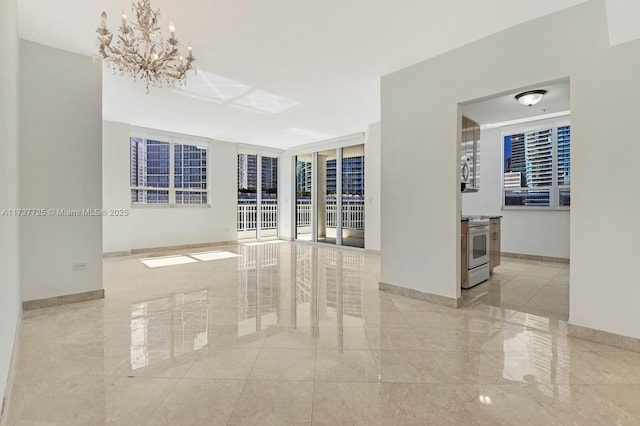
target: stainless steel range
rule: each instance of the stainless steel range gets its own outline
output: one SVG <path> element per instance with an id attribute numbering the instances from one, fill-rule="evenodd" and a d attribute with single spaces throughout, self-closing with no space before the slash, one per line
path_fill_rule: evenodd
<path id="1" fill-rule="evenodd" d="M 490 220 L 489 217 L 481 216 L 469 216 L 468 253 L 468 279 L 462 288 L 470 288 L 484 281 L 488 280 L 490 276 L 489 263 Z"/>

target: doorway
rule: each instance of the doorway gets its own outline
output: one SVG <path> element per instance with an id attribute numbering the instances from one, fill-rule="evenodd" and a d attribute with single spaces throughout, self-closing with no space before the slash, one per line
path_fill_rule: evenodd
<path id="1" fill-rule="evenodd" d="M 467 225 L 461 222 L 461 236 L 466 229 L 471 236 L 472 226 L 484 221 L 489 223 L 489 242 L 483 246 L 489 251 L 489 279 L 463 292 L 463 299 L 473 303 L 483 303 L 532 315 L 568 319 L 569 307 L 570 212 L 571 204 L 571 135 L 570 82 L 567 78 L 517 89 L 460 105 L 461 120 L 460 159 L 461 181 L 460 208 Z M 471 239 L 467 239 L 468 249 L 461 247 L 461 283 L 464 289 L 464 252 L 475 253 Z M 474 269 L 470 256 L 466 256 L 469 277 Z M 469 164 L 467 180 L 463 177 L 465 164 Z"/>

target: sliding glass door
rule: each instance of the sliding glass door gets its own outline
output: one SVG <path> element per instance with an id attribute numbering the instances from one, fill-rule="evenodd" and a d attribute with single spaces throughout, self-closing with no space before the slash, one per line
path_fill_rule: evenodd
<path id="1" fill-rule="evenodd" d="M 237 211 L 237 221 L 238 239 L 259 239 L 271 237 L 277 237 L 278 215 L 277 193 L 278 189 L 278 159 L 274 157 L 243 153 L 238 155 L 237 180 L 238 184 Z"/>
<path id="2" fill-rule="evenodd" d="M 312 189 L 313 173 L 312 154 L 306 155 L 301 155 L 296 157 L 295 166 L 295 180 L 296 208 L 295 223 L 296 231 L 295 235 L 296 239 L 312 241 Z"/>
<path id="3" fill-rule="evenodd" d="M 260 172 L 261 180 L 260 217 L 259 228 L 260 232 L 259 239 L 273 237 L 277 237 L 278 217 L 278 158 L 275 157 L 261 156 L 261 168 Z"/>
<path id="4" fill-rule="evenodd" d="M 296 239 L 364 248 L 364 229 L 365 223 L 364 206 L 364 145 L 358 145 L 297 156 L 295 163 L 296 211 Z"/>
<path id="5" fill-rule="evenodd" d="M 328 150 L 317 153 L 317 186 L 316 199 L 317 237 L 316 241 L 331 244 L 336 244 L 337 240 L 337 232 L 338 218 L 336 193 L 337 187 L 337 150 Z"/>
<path id="6" fill-rule="evenodd" d="M 247 154 L 238 154 L 238 209 L 237 213 L 238 235 L 238 239 L 257 239 L 257 155 Z"/>
<path id="7" fill-rule="evenodd" d="M 342 153 L 342 166 L 341 170 L 342 178 L 341 186 L 342 216 L 342 245 L 363 248 L 364 248 L 365 200 L 364 186 L 365 181 L 364 170 L 364 144 L 355 146 L 343 148 Z"/>

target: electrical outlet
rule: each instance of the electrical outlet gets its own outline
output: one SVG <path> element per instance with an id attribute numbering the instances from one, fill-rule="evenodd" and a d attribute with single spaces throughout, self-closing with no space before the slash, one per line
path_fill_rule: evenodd
<path id="1" fill-rule="evenodd" d="M 87 269 L 87 263 L 85 262 L 79 262 L 81 263 L 76 263 L 72 264 L 72 271 L 83 271 Z"/>

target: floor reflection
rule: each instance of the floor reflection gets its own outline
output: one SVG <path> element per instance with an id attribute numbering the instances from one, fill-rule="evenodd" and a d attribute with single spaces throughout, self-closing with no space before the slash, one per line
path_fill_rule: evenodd
<path id="1" fill-rule="evenodd" d="M 264 339 L 276 335 L 283 334 L 280 341 L 306 342 L 305 347 L 331 348 L 343 353 L 348 339 L 347 349 L 381 351 L 376 360 L 382 380 L 412 380 L 388 351 L 455 351 L 463 354 L 438 363 L 438 354 L 432 360 L 427 356 L 415 361 L 424 365 L 415 373 L 420 377 L 427 371 L 437 377 L 451 369 L 458 376 L 478 382 L 527 385 L 571 383 L 571 351 L 566 334 L 557 332 L 567 325 L 563 320 L 533 314 L 512 308 L 501 300 L 504 282 L 495 280 L 468 293 L 466 309 L 448 311 L 443 308 L 424 306 L 419 302 L 378 292 L 376 288 L 363 289 L 366 271 L 364 253 L 299 244 L 239 244 L 237 261 L 230 259 L 237 267 L 237 303 L 219 303 L 227 296 L 202 290 L 136 303 L 131 306 L 131 368 L 135 370 L 205 348 L 215 350 L 237 346 L 259 347 Z M 469 356 L 465 351 L 486 352 L 484 356 Z M 486 315 L 484 321 L 472 314 L 476 309 Z M 401 358 L 411 364 L 406 352 Z M 209 323 L 217 324 L 212 330 Z"/>
<path id="2" fill-rule="evenodd" d="M 364 328 L 363 253 L 301 245 L 289 246 L 277 244 L 243 244 L 238 247 L 237 267 L 238 287 L 236 335 L 238 344 L 253 342 L 266 335 L 267 329 L 273 334 L 282 330 L 291 331 L 322 340 L 324 345 L 344 349 L 344 326 Z M 131 304 L 131 368 L 135 370 L 208 347 L 228 346 L 231 342 L 228 327 L 223 330 L 210 331 L 209 320 L 232 306 L 213 311 L 209 290 L 201 290 Z"/>
<path id="3" fill-rule="evenodd" d="M 280 296 L 279 279 L 279 259 L 280 248 L 279 244 L 244 244 L 239 247 L 238 270 L 238 330 L 239 336 L 253 333 L 267 328 L 277 322 L 277 309 Z"/>
<path id="4" fill-rule="evenodd" d="M 493 280 L 464 294 L 470 295 L 462 309 L 452 309 L 378 290 L 380 258 L 363 252 L 293 243 L 228 246 L 239 257 L 160 268 L 146 268 L 137 256 L 104 260 L 106 299 L 23 313 L 8 424 L 298 424 L 586 424 L 640 424 L 640 355 L 567 336 L 564 293 L 568 288 L 568 266 L 505 259 L 495 271 Z"/>
<path id="5" fill-rule="evenodd" d="M 209 294 L 206 289 L 197 292 L 177 294 L 169 297 L 136 303 L 131 306 L 131 368 L 135 370 L 191 352 L 199 350 L 207 346 L 208 340 Z"/>
<path id="6" fill-rule="evenodd" d="M 238 316 L 238 333 L 258 332 L 273 327 L 290 327 L 310 336 L 319 337 L 319 327 L 331 324 L 341 331 L 345 323 L 353 325 L 355 320 L 361 327 L 363 316 L 363 277 L 362 273 L 363 253 L 352 252 L 301 245 L 295 245 L 291 251 L 291 258 L 281 259 L 285 255 L 280 245 L 244 245 L 239 248 L 241 256 L 238 261 L 239 279 Z M 283 271 L 284 264 L 290 264 L 290 270 Z M 342 331 L 336 336 L 341 339 Z"/>

